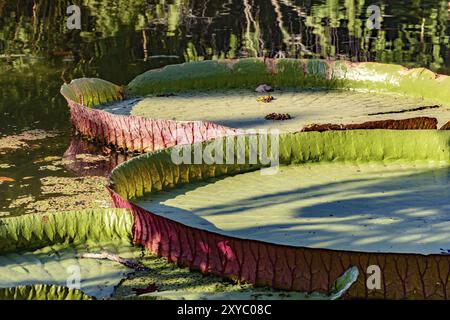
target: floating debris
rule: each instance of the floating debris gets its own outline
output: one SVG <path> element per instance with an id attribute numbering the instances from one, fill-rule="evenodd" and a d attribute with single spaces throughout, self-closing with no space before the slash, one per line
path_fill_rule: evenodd
<path id="1" fill-rule="evenodd" d="M 292 119 L 291 115 L 287 113 L 286 114 L 276 113 L 272 113 L 265 116 L 266 121 L 267 120 L 279 120 L 281 121 L 288 120 Z"/>
<path id="2" fill-rule="evenodd" d="M 259 97 L 256 99 L 258 102 L 269 103 L 276 99 L 273 96 L 269 95 L 267 96 Z"/>
<path id="3" fill-rule="evenodd" d="M 270 86 L 266 84 L 261 84 L 263 85 L 259 85 L 255 90 L 255 92 L 262 93 L 272 92 L 273 90 L 274 89 Z"/>

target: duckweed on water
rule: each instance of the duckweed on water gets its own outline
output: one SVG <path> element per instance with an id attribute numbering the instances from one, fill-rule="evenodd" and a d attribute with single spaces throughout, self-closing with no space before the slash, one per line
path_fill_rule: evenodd
<path id="1" fill-rule="evenodd" d="M 105 177 L 92 176 L 84 177 L 75 177 L 68 171 L 67 167 L 76 161 L 82 161 L 84 166 L 94 168 L 102 161 L 107 161 L 102 156 L 78 154 L 76 160 L 65 159 L 61 156 L 53 154 L 45 155 L 34 158 L 30 164 L 35 167 L 35 173 L 42 172 L 34 176 L 23 177 L 14 175 L 15 182 L 3 182 L 3 190 L 7 191 L 2 199 L 6 204 L 1 211 L 3 216 L 14 214 L 25 214 L 54 211 L 77 210 L 93 208 L 110 208 L 109 196 L 105 188 L 107 182 Z M 15 170 L 16 165 L 11 163 L 17 157 L 21 156 L 20 150 L 15 148 L 19 146 L 23 147 L 25 143 L 21 139 L 41 139 L 49 136 L 38 130 L 33 130 L 34 136 L 30 132 L 16 136 L 9 136 L 1 139 L 4 147 L 8 139 L 8 149 L 4 149 L 9 159 L 0 165 L 0 170 L 5 170 L 0 176 L 8 176 L 15 173 L 7 169 Z M 36 135 L 37 131 L 42 135 Z M 21 170 L 21 166 L 16 167 Z M 15 192 L 16 188 L 20 192 Z"/>
<path id="2" fill-rule="evenodd" d="M 47 138 L 51 138 L 55 137 L 59 134 L 55 132 L 51 132 L 35 129 L 37 130 L 30 130 L 24 131 L 19 134 L 2 137 L 0 139 L 0 152 L 4 152 L 6 150 L 15 150 L 23 148 L 27 148 L 30 147 L 30 142 L 34 141 L 43 140 Z"/>
<path id="3" fill-rule="evenodd" d="M 40 212 L 89 209 L 102 208 L 110 208 L 110 202 L 109 195 L 105 188 L 106 182 L 106 178 L 100 177 L 46 177 L 41 179 L 42 187 L 41 186 L 42 193 L 47 199 L 31 202 L 25 207 L 28 212 Z"/>
<path id="4" fill-rule="evenodd" d="M 178 291 L 186 293 L 205 292 L 237 292 L 254 288 L 249 284 L 243 284 L 227 281 L 215 276 L 206 276 L 198 272 L 189 271 L 189 269 L 180 267 L 170 263 L 166 259 L 157 257 L 151 253 L 145 252 L 140 261 L 150 270 L 133 273 L 118 286 L 113 297 L 120 298 L 136 295 L 135 289 L 144 289 L 153 283 L 159 292 L 168 291 Z"/>
<path id="5" fill-rule="evenodd" d="M 340 298 L 352 283 L 356 280 L 358 273 L 354 268 L 350 269 L 341 276 L 335 283 L 335 288 L 331 295 L 327 295 L 315 292 L 311 293 L 281 291 L 268 288 L 256 288 L 251 284 L 236 282 L 209 275 L 204 275 L 196 271 L 191 271 L 187 268 L 180 267 L 170 263 L 165 259 L 157 257 L 151 253 L 145 252 L 138 261 L 148 268 L 148 271 L 141 271 L 130 274 L 115 289 L 112 299 L 151 299 L 202 300 L 228 299 L 239 300 L 260 300 L 271 299 L 294 300 L 327 300 Z"/>

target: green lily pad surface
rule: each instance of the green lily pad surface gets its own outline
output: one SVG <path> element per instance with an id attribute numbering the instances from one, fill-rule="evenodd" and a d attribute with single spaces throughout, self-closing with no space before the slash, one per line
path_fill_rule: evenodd
<path id="1" fill-rule="evenodd" d="M 138 258 L 141 252 L 141 248 L 133 247 L 131 235 L 133 223 L 132 214 L 125 210 L 106 209 L 32 215 L 0 219 L 0 288 L 11 288 L 19 286 L 48 285 L 66 286 L 75 289 L 80 289 L 88 295 L 100 299 L 109 297 L 113 292 L 115 286 L 130 273 L 135 271 L 116 262 L 106 260 L 87 259 L 80 256 L 85 253 L 100 253 L 104 251 L 118 255 L 123 258 Z M 26 293 L 20 293 L 21 296 L 34 294 L 22 289 Z"/>
<path id="2" fill-rule="evenodd" d="M 82 245 L 55 245 L 36 250 L 5 254 L 0 256 L 0 288 L 6 288 L 21 285 L 43 284 L 65 286 L 74 286 L 89 295 L 100 299 L 109 297 L 113 292 L 115 286 L 130 273 L 135 271 L 116 262 L 107 260 L 85 259 L 79 257 L 84 253 L 98 253 L 105 251 L 116 254 L 124 258 L 138 258 L 141 250 L 128 243 L 115 242 L 102 244 L 92 243 L 86 243 Z M 75 282 L 79 274 L 79 285 Z"/>
<path id="3" fill-rule="evenodd" d="M 450 192 L 448 185 L 450 178 L 450 168 L 448 163 L 430 162 L 404 163 L 388 163 L 348 164 L 320 164 L 281 166 L 275 175 L 263 175 L 257 171 L 194 183 L 138 199 L 136 203 L 147 210 L 194 227 L 241 238 L 265 241 L 285 245 L 361 251 L 437 253 L 450 243 L 448 215 L 450 208 Z"/>
<path id="4" fill-rule="evenodd" d="M 173 151 L 181 147 L 137 157 L 113 170 L 112 179 L 115 189 L 122 195 L 146 210 L 193 227 L 245 239 L 251 239 L 292 246 L 375 252 L 420 253 L 427 254 L 438 253 L 450 243 L 448 213 L 450 208 L 448 184 L 450 179 L 450 132 L 435 130 L 357 130 L 287 134 L 280 135 L 277 147 L 280 164 L 278 170 L 269 175 L 259 169 L 264 167 L 261 163 L 249 165 L 249 141 L 263 141 L 263 135 L 245 137 L 246 164 L 176 164 L 172 162 Z M 205 153 L 216 141 L 202 143 L 202 147 Z M 229 148 L 223 146 L 225 159 Z M 230 139 L 224 139 L 223 144 L 230 144 Z M 274 144 L 269 147 L 269 153 L 274 151 Z M 196 153 L 196 146 L 189 152 Z"/>
<path id="5" fill-rule="evenodd" d="M 450 118 L 450 109 L 440 106 L 435 106 L 433 102 L 422 99 L 389 94 L 383 94 L 333 90 L 329 91 L 279 90 L 269 93 L 276 99 L 268 103 L 258 102 L 256 98 L 268 95 L 255 93 L 251 90 L 230 90 L 222 91 L 184 92 L 166 97 L 150 96 L 140 100 L 125 101 L 102 107 L 106 111 L 117 114 L 141 116 L 149 118 L 167 120 L 190 121 L 199 120 L 213 122 L 227 127 L 243 129 L 262 129 L 276 128 L 288 131 L 297 131 L 309 124 L 314 123 L 322 124 L 327 123 L 360 123 L 368 121 L 392 119 L 402 119 L 421 116 L 434 117 L 438 119 L 438 127 L 443 126 Z M 265 116 L 271 113 L 288 113 L 293 119 L 286 121 L 265 121 Z"/>

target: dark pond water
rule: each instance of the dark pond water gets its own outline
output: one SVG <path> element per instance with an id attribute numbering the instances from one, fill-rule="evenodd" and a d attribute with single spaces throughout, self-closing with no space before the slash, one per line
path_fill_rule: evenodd
<path id="1" fill-rule="evenodd" d="M 42 170 L 36 160 L 49 156 L 61 156 L 70 144 L 71 130 L 68 109 L 58 90 L 62 83 L 78 77 L 100 77 L 118 84 L 125 84 L 141 72 L 169 64 L 195 60 L 254 56 L 289 57 L 312 57 L 398 63 L 407 66 L 424 66 L 440 73 L 450 74 L 449 5 L 448 1 L 428 0 L 365 1 L 361 0 L 189 0 L 120 0 L 114 1 L 100 0 L 65 1 L 33 0 L 0 0 L 0 138 L 32 129 L 39 129 L 59 133 L 56 137 L 33 141 L 32 147 L 14 151 L 0 151 L 0 176 L 12 177 L 16 182 L 0 184 L 0 211 L 20 215 L 22 208 L 10 208 L 11 202 L 19 196 L 40 194 L 40 178 L 47 175 L 72 176 L 68 170 L 53 172 Z M 82 6 L 82 31 L 67 31 L 65 20 L 67 6 L 73 3 Z M 382 8 L 381 30 L 370 30 L 366 27 L 367 7 L 374 4 Z M 16 165 L 9 168 L 1 168 L 2 164 Z M 29 178 L 24 188 L 23 177 Z"/>

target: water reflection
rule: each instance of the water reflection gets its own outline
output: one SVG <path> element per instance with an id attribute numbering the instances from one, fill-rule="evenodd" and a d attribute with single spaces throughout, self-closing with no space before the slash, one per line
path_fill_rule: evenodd
<path id="1" fill-rule="evenodd" d="M 85 140 L 78 136 L 73 136 L 68 148 L 65 152 L 63 157 L 65 169 L 79 176 L 101 176 L 108 177 L 110 173 L 115 167 L 131 158 L 130 155 L 118 153 L 106 147 L 94 144 Z"/>
<path id="2" fill-rule="evenodd" d="M 178 1 L 154 0 L 117 1 L 113 4 L 104 0 L 84 0 L 82 31 L 67 31 L 65 25 L 65 11 L 70 1 L 58 1 L 56 5 L 52 2 L 35 0 L 22 2 L 6 1 L 0 7 L 0 51 L 4 54 L 44 54 L 76 61 L 80 70 L 86 71 L 88 67 L 103 68 L 105 62 L 102 58 L 122 64 L 147 60 L 152 56 L 167 55 L 184 60 L 207 59 L 223 57 L 277 55 L 293 57 L 308 56 L 327 58 L 346 58 L 354 60 L 372 60 L 425 65 L 435 69 L 443 68 L 448 62 L 448 28 L 449 6 L 447 1 L 435 0 L 368 1 L 362 0 L 323 0 L 319 1 L 279 0 Z M 367 6 L 378 3 L 382 14 L 382 29 L 373 31 L 366 28 Z"/>
<path id="3" fill-rule="evenodd" d="M 435 0 L 431 1 L 409 0 L 394 1 L 334 0 L 309 1 L 303 0 L 258 0 L 192 1 L 140 0 L 126 1 L 82 0 L 82 31 L 68 31 L 65 26 L 66 10 L 71 1 L 65 0 L 56 2 L 41 0 L 19 2 L 7 0 L 0 3 L 0 132 L 10 132 L 12 124 L 20 127 L 33 125 L 38 120 L 45 129 L 65 128 L 69 126 L 67 109 L 58 92 L 61 83 L 82 76 L 102 77 L 118 84 L 126 84 L 136 75 L 146 70 L 184 61 L 249 56 L 292 57 L 313 57 L 399 63 L 409 66 L 425 66 L 442 73 L 450 73 L 449 48 L 449 5 L 447 1 Z M 367 6 L 374 3 L 380 5 L 382 16 L 382 30 L 370 30 L 366 28 Z M 53 118 L 46 120 L 51 112 Z"/>

